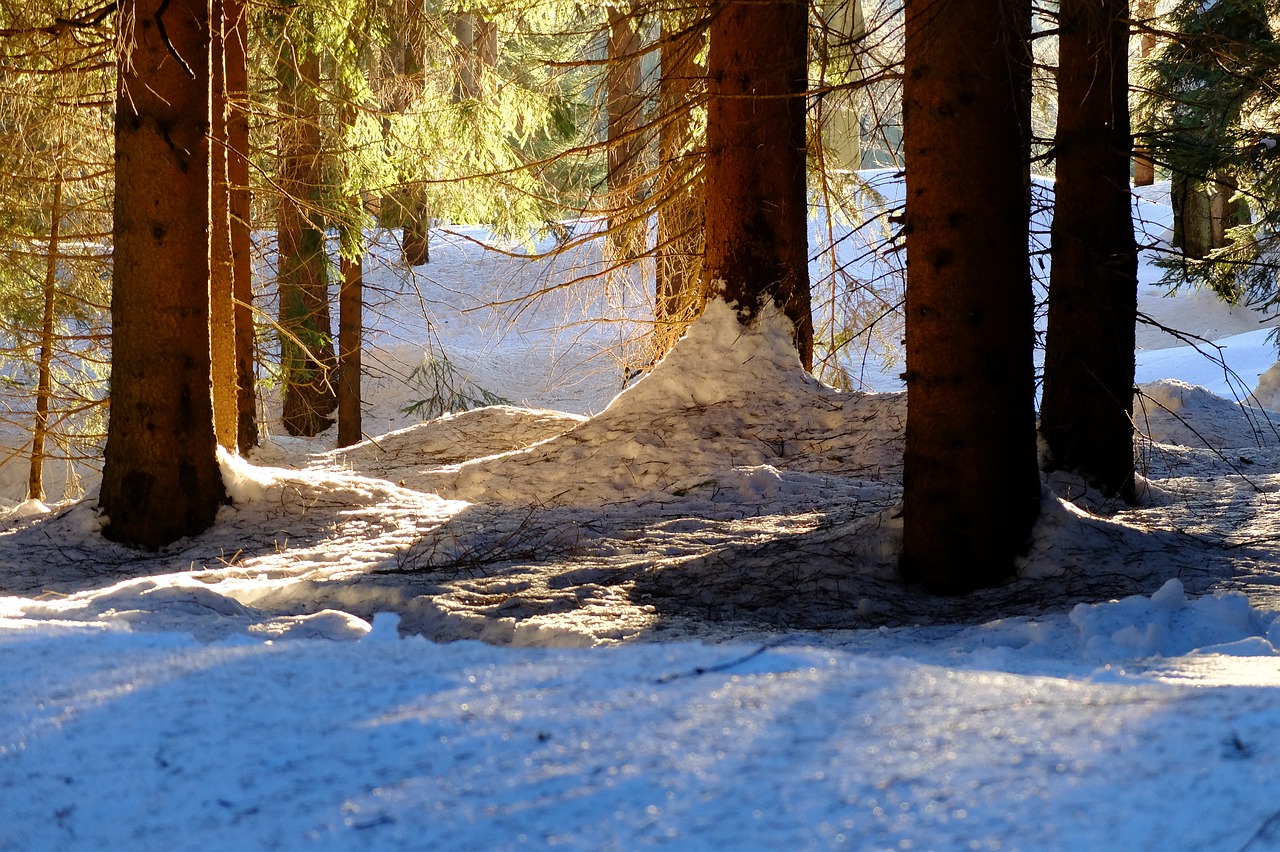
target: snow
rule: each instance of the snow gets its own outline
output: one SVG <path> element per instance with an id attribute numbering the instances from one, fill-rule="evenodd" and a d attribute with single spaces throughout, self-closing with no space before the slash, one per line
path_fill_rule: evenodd
<path id="1" fill-rule="evenodd" d="M 350 448 L 274 435 L 251 459 L 219 456 L 231 502 L 208 533 L 147 555 L 102 540 L 91 471 L 76 471 L 90 494 L 81 501 L 17 502 L 0 526 L 0 850 L 446 849 L 567 848 L 1142 849 L 1280 849 L 1280 571 L 1280 444 L 1269 320 L 1192 291 L 1165 296 L 1144 261 L 1141 310 L 1162 324 L 1205 339 L 1199 352 L 1152 326 L 1140 328 L 1142 505 L 1116 508 L 1069 475 L 1046 476 L 1041 520 L 1014 582 L 958 601 L 930 598 L 895 581 L 904 398 L 887 377 L 883 393 L 838 392 L 801 372 L 785 320 L 768 312 L 749 330 L 718 302 L 667 358 L 621 393 L 620 375 L 644 327 L 595 317 L 643 317 L 644 278 L 557 287 L 592 255 L 533 262 L 481 253 L 479 229 L 458 229 L 412 277 L 386 263 L 367 270 L 370 290 L 383 295 L 373 327 L 366 441 Z M 461 380 L 512 402 L 418 423 L 400 412 L 423 394 L 403 380 L 427 352 L 448 358 Z M 1149 241 L 1161 240 L 1168 216 L 1158 189 L 1143 190 L 1134 206 Z M 870 176 L 890 204 L 901 192 L 883 173 Z"/>

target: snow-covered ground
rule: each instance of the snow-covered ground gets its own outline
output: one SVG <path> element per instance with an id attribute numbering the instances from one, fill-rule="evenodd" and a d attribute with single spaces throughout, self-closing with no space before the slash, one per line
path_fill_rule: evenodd
<path id="1" fill-rule="evenodd" d="M 92 495 L 46 512 L 21 504 L 0 523 L 0 733 L 0 850 L 447 849 L 562 848 L 1147 849 L 1280 849 L 1280 506 L 1280 419 L 1257 403 L 1280 406 L 1265 318 L 1187 290 L 1167 298 L 1144 263 L 1141 310 L 1159 323 L 1204 339 L 1200 353 L 1152 325 L 1139 328 L 1144 503 L 1118 512 L 1067 476 L 1047 478 L 1041 521 L 1014 583 L 961 600 L 934 600 L 895 582 L 904 406 L 891 363 L 843 364 L 880 393 L 839 392 L 803 374 L 776 317 L 745 333 L 723 305 L 714 304 L 668 359 L 617 397 L 624 367 L 643 359 L 644 284 L 619 275 L 559 287 L 598 265 L 588 248 L 535 264 L 482 252 L 478 228 L 437 239 L 431 264 L 408 275 L 384 262 L 367 272 L 374 298 L 364 444 L 332 451 L 332 435 L 311 442 L 276 436 L 250 460 L 222 459 L 233 501 L 206 535 L 145 555 L 103 541 Z M 510 401 L 420 424 L 400 410 L 435 394 Z M 893 258 L 864 256 L 848 239 L 839 250 L 859 278 L 892 275 Z M 1152 242 L 1168 227 L 1159 191 L 1146 192 L 1137 209 Z M 436 368 L 405 382 L 427 353 Z"/>

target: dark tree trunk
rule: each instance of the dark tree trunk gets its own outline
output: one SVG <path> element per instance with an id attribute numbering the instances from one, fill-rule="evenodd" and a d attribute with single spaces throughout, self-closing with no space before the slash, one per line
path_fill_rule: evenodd
<path id="1" fill-rule="evenodd" d="M 320 171 L 321 144 L 318 108 L 313 87 L 320 76 L 318 56 L 313 53 L 299 57 L 286 52 L 280 64 L 282 122 L 278 240 L 279 244 L 279 314 L 284 398 L 282 424 L 290 435 L 313 436 L 334 424 L 329 416 L 337 405 L 332 373 L 336 367 L 328 293 L 330 265 L 323 226 L 310 202 L 323 181 Z"/>
<path id="2" fill-rule="evenodd" d="M 341 262 L 341 287 L 339 295 L 339 323 L 337 389 L 338 407 L 338 447 L 345 447 L 359 442 L 362 436 L 361 381 L 363 274 L 363 258 L 358 256 L 350 259 L 344 257 Z"/>
<path id="3" fill-rule="evenodd" d="M 708 78 L 709 89 L 705 197 L 706 245 L 702 276 L 705 292 L 734 304 L 744 325 L 753 322 L 767 299 L 775 302 L 794 325 L 797 349 L 806 370 L 812 367 L 812 323 L 807 261 L 805 98 L 807 87 L 807 3 L 796 0 L 761 2 L 730 0 L 712 5 Z"/>
<path id="4" fill-rule="evenodd" d="M 103 532 L 109 539 L 153 549 L 208 529 L 226 496 L 217 461 L 210 386 L 209 288 L 209 0 L 125 0 L 119 18 L 134 24 L 120 60 L 115 125 L 115 175 L 111 406 L 99 504 L 109 520 Z"/>
<path id="5" fill-rule="evenodd" d="M 698 90 L 705 80 L 705 68 L 697 61 L 704 39 L 704 20 L 686 14 L 663 26 L 661 37 L 661 75 L 659 80 L 658 185 L 656 192 L 657 230 L 653 351 L 651 361 L 661 359 L 700 311 L 703 301 L 699 283 L 703 245 L 702 232 L 704 184 L 693 149 L 695 132 L 693 113 Z"/>
<path id="6" fill-rule="evenodd" d="M 642 181 L 642 155 L 644 144 L 642 132 L 644 98 L 641 88 L 640 38 L 638 14 L 632 9 L 609 8 L 608 12 L 609 26 L 608 52 L 609 58 L 605 82 L 608 121 L 607 168 L 609 222 L 607 236 L 608 256 L 617 261 L 631 260 L 645 249 L 646 213 L 639 208 L 644 196 Z"/>
<path id="7" fill-rule="evenodd" d="M 1029 178 L 1028 169 L 1030 0 L 907 0 L 904 68 L 907 276 L 906 315 L 906 377 L 909 391 L 904 476 L 902 574 L 939 594 L 961 594 L 1008 579 L 1037 517 L 1040 497 L 1033 395 L 1033 304 L 1028 263 Z"/>
<path id="8" fill-rule="evenodd" d="M 227 96 L 227 169 L 234 305 L 236 374 L 237 378 L 237 445 L 241 454 L 258 445 L 255 357 L 256 347 L 253 307 L 250 176 L 247 53 L 247 18 L 244 0 L 224 0 L 224 59 Z"/>
<path id="9" fill-rule="evenodd" d="M 1062 0 L 1060 14 L 1055 203 L 1051 242 L 1052 264 L 1040 429 L 1049 447 L 1053 467 L 1079 471 L 1107 494 L 1131 503 L 1135 500 L 1132 412 L 1137 284 L 1137 257 L 1132 224 L 1129 175 L 1132 146 L 1128 117 L 1128 0 Z"/>
<path id="10" fill-rule="evenodd" d="M 402 229 L 402 259 L 406 266 L 413 267 L 430 263 L 430 214 L 425 200 L 420 193 L 410 192 L 404 211 L 405 219 Z"/>

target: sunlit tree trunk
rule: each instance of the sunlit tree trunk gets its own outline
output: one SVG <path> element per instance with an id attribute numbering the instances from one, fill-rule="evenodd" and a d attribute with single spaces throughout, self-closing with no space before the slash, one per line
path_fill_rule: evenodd
<path id="1" fill-rule="evenodd" d="M 237 448 L 238 432 L 238 398 L 235 341 L 234 270 L 230 228 L 230 202 L 228 172 L 227 99 L 224 20 L 224 0 L 212 0 L 211 71 L 210 185 L 211 189 L 210 252 L 210 295 L 211 351 L 215 432 L 220 445 L 234 452 Z"/>
<path id="2" fill-rule="evenodd" d="M 695 136 L 693 109 L 699 88 L 704 85 L 706 70 L 697 60 L 704 41 L 705 23 L 701 16 L 673 14 L 661 27 L 661 75 L 659 79 L 658 182 L 656 191 L 657 225 L 653 360 L 663 357 L 701 308 L 703 301 L 699 285 L 702 250 L 703 178 L 694 150 Z"/>
<path id="3" fill-rule="evenodd" d="M 606 242 L 609 258 L 621 261 L 630 260 L 643 252 L 645 247 L 646 214 L 639 208 L 644 197 L 642 156 L 644 145 L 642 130 L 644 99 L 641 89 L 640 36 L 636 10 L 610 7 L 608 11 L 609 32 L 608 43 L 609 59 L 605 77 L 607 120 L 607 190 L 608 228 Z"/>
<path id="4" fill-rule="evenodd" d="M 224 0 L 224 60 L 227 97 L 227 164 L 229 219 L 233 282 L 237 395 L 237 445 L 241 454 L 258 445 L 258 429 L 255 368 L 256 346 L 253 310 L 250 173 L 250 128 L 248 107 L 247 30 L 247 14 L 244 0 Z"/>
<path id="5" fill-rule="evenodd" d="M 1155 165 L 1144 145 L 1136 145 L 1133 160 L 1133 185 L 1138 186 L 1149 186 L 1155 182 Z M 1144 31 L 1138 37 L 1138 58 L 1146 58 L 1155 49 L 1157 42 L 1154 34 Z M 1155 14 L 1155 0 L 1137 0 L 1136 16 L 1139 23 L 1147 23 Z"/>
<path id="6" fill-rule="evenodd" d="M 702 275 L 705 291 L 736 306 L 741 322 L 750 325 L 768 300 L 776 303 L 793 324 L 799 357 L 807 370 L 812 366 L 812 325 L 807 260 L 807 241 L 805 96 L 807 88 L 807 4 L 798 0 L 763 2 L 729 1 L 712 4 L 708 72 L 709 87 L 705 197 L 705 255 Z"/>
<path id="7" fill-rule="evenodd" d="M 209 0 L 124 0 L 118 19 L 133 25 L 121 33 L 116 118 L 111 404 L 99 505 L 106 516 L 105 536 L 131 545 L 156 548 L 209 528 L 226 496 L 217 461 L 210 386 L 209 285 Z"/>
<path id="8" fill-rule="evenodd" d="M 1132 503 L 1135 499 L 1132 412 L 1137 284 L 1137 263 L 1129 187 L 1131 144 L 1128 104 L 1128 1 L 1120 0 L 1062 0 L 1060 14 L 1055 201 L 1051 243 L 1052 264 L 1040 429 L 1049 446 L 1052 466 L 1079 471 L 1106 493 Z"/>
<path id="9" fill-rule="evenodd" d="M 281 124 L 278 223 L 281 366 L 283 377 L 283 425 L 290 435 L 313 436 L 332 425 L 330 415 L 337 406 L 332 374 L 336 366 L 328 292 L 330 266 L 323 223 L 311 203 L 323 180 L 320 173 L 321 139 L 315 85 L 319 78 L 319 56 L 313 51 L 296 57 L 287 45 L 278 66 L 281 89 Z"/>
<path id="10" fill-rule="evenodd" d="M 1013 575 L 1015 557 L 1025 545 L 1038 512 L 1040 494 L 1034 413 L 1033 304 L 1027 252 L 1029 211 L 1030 0 L 907 0 L 905 7 L 904 101 L 906 176 L 906 376 L 908 392 L 904 478 L 902 574 L 938 593 L 958 594 L 1003 581 Z"/>
<path id="11" fill-rule="evenodd" d="M 56 324 L 56 302 L 64 189 L 63 144 L 60 137 L 54 161 L 54 181 L 44 287 L 40 346 L 37 363 L 37 386 L 27 493 L 28 499 L 44 501 L 45 497 L 43 485 L 43 470 L 52 396 L 52 369 Z"/>

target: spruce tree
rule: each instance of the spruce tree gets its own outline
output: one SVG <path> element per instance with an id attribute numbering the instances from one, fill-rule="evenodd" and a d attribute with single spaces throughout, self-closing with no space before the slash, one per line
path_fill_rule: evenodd
<path id="1" fill-rule="evenodd" d="M 937 593 L 960 594 L 1008 579 L 1038 514 L 1040 493 L 1034 418 L 1033 307 L 1027 252 L 1029 214 L 1030 0 L 907 0 L 904 67 L 907 283 L 906 304 L 906 372 L 908 411 L 905 437 L 902 574 Z"/>

